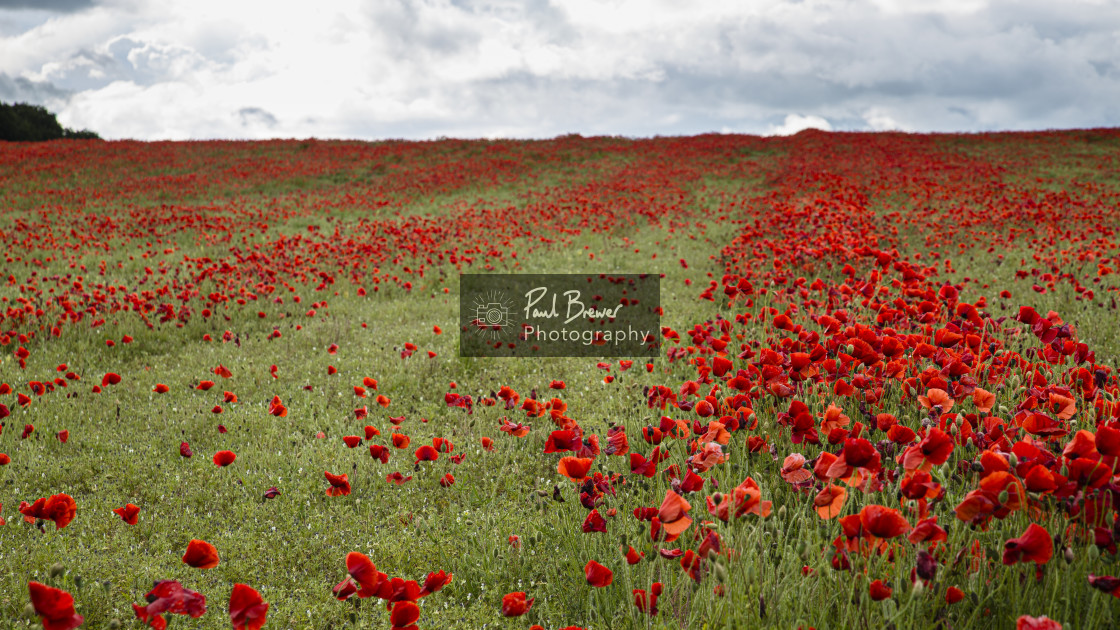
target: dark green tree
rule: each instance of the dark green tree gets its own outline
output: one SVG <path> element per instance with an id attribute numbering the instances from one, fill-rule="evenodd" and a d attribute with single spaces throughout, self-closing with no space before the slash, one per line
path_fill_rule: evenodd
<path id="1" fill-rule="evenodd" d="M 58 122 L 55 115 L 42 106 L 23 103 L 8 104 L 0 102 L 0 140 L 9 141 L 43 141 L 66 138 L 73 139 L 100 139 L 96 133 L 86 130 L 77 131 L 65 128 Z"/>

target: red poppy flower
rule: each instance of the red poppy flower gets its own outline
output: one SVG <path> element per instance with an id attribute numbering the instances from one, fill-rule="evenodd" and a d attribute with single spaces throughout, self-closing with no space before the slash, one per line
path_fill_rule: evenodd
<path id="1" fill-rule="evenodd" d="M 574 481 L 580 481 L 587 477 L 587 474 L 594 460 L 590 458 L 562 457 L 558 464 L 557 472 L 562 475 Z"/>
<path id="2" fill-rule="evenodd" d="M 1016 630 L 1062 630 L 1062 625 L 1054 620 L 1050 619 L 1044 615 L 1040 617 L 1031 617 L 1027 615 L 1021 615 L 1017 621 Z"/>
<path id="3" fill-rule="evenodd" d="M 420 591 L 419 597 L 425 597 L 430 594 L 437 592 L 452 581 L 453 575 L 442 570 L 438 572 L 430 572 L 426 577 L 423 586 Z"/>
<path id="4" fill-rule="evenodd" d="M 349 577 L 346 581 L 352 581 L 357 588 L 356 592 L 360 598 L 366 598 L 378 595 L 381 586 L 387 583 L 387 575 L 378 571 L 369 557 L 358 552 L 349 552 L 346 557 L 346 564 Z M 337 591 L 342 584 L 335 587 Z M 343 596 L 338 599 L 345 599 Z"/>
<path id="5" fill-rule="evenodd" d="M 228 611 L 234 630 L 259 630 L 265 623 L 269 604 L 264 602 L 259 593 L 250 586 L 239 583 L 235 583 L 231 592 Z"/>
<path id="6" fill-rule="evenodd" d="M 0 466 L 6 465 L 10 463 L 11 459 L 10 458 L 7 454 L 1 453 L 0 454 Z"/>
<path id="7" fill-rule="evenodd" d="M 402 473 L 398 472 L 394 472 L 387 475 L 386 480 L 399 486 L 411 480 L 412 476 L 405 477 Z"/>
<path id="8" fill-rule="evenodd" d="M 965 595 L 962 590 L 955 586 L 949 586 L 946 592 L 945 597 L 946 603 L 951 605 L 957 603 L 963 599 Z"/>
<path id="9" fill-rule="evenodd" d="M 391 630 L 417 630 L 415 623 L 419 617 L 419 609 L 417 605 L 411 601 L 399 601 L 394 604 L 390 614 Z"/>
<path id="10" fill-rule="evenodd" d="M 354 448 L 361 444 L 362 437 L 357 436 L 345 436 L 342 438 L 347 447 Z"/>
<path id="11" fill-rule="evenodd" d="M 510 617 L 516 617 L 521 616 L 530 610 L 536 598 L 526 598 L 526 593 L 522 592 L 512 592 L 503 596 L 501 609 L 503 616 Z"/>
<path id="12" fill-rule="evenodd" d="M 947 531 L 937 524 L 937 515 L 918 521 L 908 535 L 907 540 L 915 544 L 924 543 L 934 543 L 947 540 L 948 536 Z"/>
<path id="13" fill-rule="evenodd" d="M 271 401 L 269 407 L 269 413 L 274 416 L 279 417 L 286 417 L 288 413 L 288 409 L 282 403 L 278 395 L 276 395 Z"/>
<path id="14" fill-rule="evenodd" d="M 237 455 L 233 452 L 228 450 L 224 450 L 216 453 L 213 458 L 214 464 L 223 467 L 230 465 L 235 461 Z"/>
<path id="15" fill-rule="evenodd" d="M 1109 576 L 1097 576 L 1093 574 L 1088 574 L 1088 581 L 1093 588 L 1112 595 L 1112 596 L 1120 598 L 1120 578 Z"/>
<path id="16" fill-rule="evenodd" d="M 113 512 L 119 515 L 123 521 L 130 525 L 135 525 L 138 521 L 138 515 L 140 508 L 134 504 L 128 503 L 125 507 L 113 509 Z"/>
<path id="17" fill-rule="evenodd" d="M 455 477 L 450 473 L 446 473 L 440 480 L 440 485 L 445 488 L 452 486 L 455 482 Z"/>
<path id="18" fill-rule="evenodd" d="M 869 586 L 869 592 L 870 596 L 873 601 L 881 601 L 891 597 L 893 591 L 890 587 L 885 585 L 880 579 L 875 579 Z"/>
<path id="19" fill-rule="evenodd" d="M 649 594 L 643 589 L 634 589 L 632 592 L 634 598 L 634 602 L 639 611 L 651 616 L 655 616 L 659 613 L 657 603 L 658 597 L 663 593 L 663 586 L 659 581 L 652 584 Z"/>
<path id="20" fill-rule="evenodd" d="M 596 509 L 592 509 L 586 518 L 582 525 L 582 531 L 585 533 L 599 532 L 604 533 L 606 532 L 606 522 L 605 520 Z"/>
<path id="21" fill-rule="evenodd" d="M 166 385 L 161 383 L 156 385 L 152 390 L 156 393 L 163 394 L 169 392 L 170 388 Z"/>
<path id="22" fill-rule="evenodd" d="M 115 385 L 121 383 L 121 376 L 115 373 L 109 372 L 104 375 L 101 383 L 101 387 L 105 387 L 109 385 Z"/>
<path id="23" fill-rule="evenodd" d="M 410 443 L 410 436 L 405 435 L 400 433 L 392 433 L 392 442 L 394 447 L 398 449 L 404 449 L 408 447 Z"/>
<path id="24" fill-rule="evenodd" d="M 543 452 L 549 453 L 578 450 L 582 442 L 579 433 L 573 430 L 556 430 L 551 432 L 546 442 Z"/>
<path id="25" fill-rule="evenodd" d="M 480 442 L 484 450 L 491 453 L 494 449 L 494 444 L 493 440 L 489 437 L 482 437 Z"/>
<path id="26" fill-rule="evenodd" d="M 626 560 L 629 565 L 634 565 L 641 561 L 645 554 L 642 552 L 640 553 L 631 546 L 628 546 L 628 549 L 625 555 Z"/>
<path id="27" fill-rule="evenodd" d="M 1051 559 L 1053 552 L 1053 542 L 1047 530 L 1034 523 L 1030 523 L 1021 537 L 1008 540 L 1005 545 L 1002 561 L 1004 565 L 1011 565 L 1020 562 L 1027 562 L 1032 561 L 1038 564 L 1045 564 Z"/>
<path id="28" fill-rule="evenodd" d="M 877 505 L 868 505 L 862 509 L 859 515 L 861 525 L 865 531 L 878 538 L 887 539 L 897 537 L 910 529 L 910 525 L 902 515 L 896 510 Z"/>
<path id="29" fill-rule="evenodd" d="M 219 557 L 216 548 L 211 544 L 205 541 L 197 539 L 192 539 L 189 543 L 185 553 L 182 558 L 183 563 L 194 568 L 205 569 L 213 568 L 219 564 Z"/>
<path id="30" fill-rule="evenodd" d="M 591 559 L 585 566 L 585 576 L 587 583 L 596 588 L 601 588 L 610 585 L 613 580 L 613 572 L 606 567 Z"/>
<path id="31" fill-rule="evenodd" d="M 380 431 L 375 427 L 368 425 L 364 426 L 364 435 L 366 440 L 370 440 L 375 436 L 381 435 Z"/>
<path id="32" fill-rule="evenodd" d="M 706 497 L 707 508 L 710 514 L 725 522 L 732 518 L 740 518 L 748 514 L 755 514 L 762 517 L 767 517 L 772 511 L 772 501 L 762 501 L 760 488 L 753 478 L 748 477 L 727 495 L 715 495 Z M 717 505 L 716 498 L 720 499 Z"/>
<path id="33" fill-rule="evenodd" d="M 188 442 L 182 442 L 179 450 L 181 456 L 185 458 L 189 458 L 193 456 L 193 452 L 190 448 Z"/>
<path id="34" fill-rule="evenodd" d="M 902 458 L 902 463 L 905 469 L 909 471 L 918 470 L 927 471 L 933 466 L 938 466 L 946 462 L 954 449 L 954 445 L 951 437 L 934 426 L 918 444 L 906 450 Z"/>
<path id="35" fill-rule="evenodd" d="M 814 498 L 813 505 L 818 515 L 823 519 L 831 519 L 837 517 L 840 513 L 847 497 L 847 490 L 841 486 L 835 485 L 826 485 Z"/>
<path id="36" fill-rule="evenodd" d="M 66 443 L 69 438 L 69 430 L 62 430 L 57 433 L 57 437 L 61 443 Z"/>
<path id="37" fill-rule="evenodd" d="M 193 618 L 201 617 L 206 611 L 205 596 L 185 588 L 178 581 L 170 580 L 165 580 L 156 583 L 153 589 L 146 594 L 145 599 L 149 603 L 145 606 L 133 605 L 134 612 L 140 621 L 148 623 L 151 627 L 159 629 L 165 628 L 167 624 L 161 615 L 165 613 L 188 615 Z"/>
<path id="38" fill-rule="evenodd" d="M 332 497 L 349 495 L 351 492 L 351 487 L 346 474 L 336 475 L 325 471 L 324 474 L 331 487 L 326 490 L 326 495 Z"/>
<path id="39" fill-rule="evenodd" d="M 418 464 L 423 461 L 436 461 L 439 457 L 439 453 L 436 448 L 430 445 L 423 445 L 415 451 L 416 462 L 414 463 Z"/>
<path id="40" fill-rule="evenodd" d="M 691 525 L 692 519 L 686 513 L 691 509 L 691 505 L 682 497 L 672 490 L 667 490 L 662 503 L 658 510 L 658 519 L 662 529 L 666 532 L 666 542 L 674 540 Z"/>
<path id="41" fill-rule="evenodd" d="M 84 617 L 75 613 L 73 598 L 68 592 L 33 581 L 29 581 L 29 591 L 32 605 L 36 615 L 42 618 L 44 630 L 72 630 L 80 626 L 84 621 Z"/>
<path id="42" fill-rule="evenodd" d="M 70 495 L 61 492 L 48 498 L 39 498 L 32 504 L 21 503 L 20 511 L 27 519 L 52 520 L 56 525 L 56 531 L 64 528 L 72 521 L 76 514 L 76 503 Z"/>
<path id="43" fill-rule="evenodd" d="M 374 459 L 380 460 L 383 463 L 387 463 L 389 459 L 390 453 L 388 449 L 384 446 L 376 444 L 371 444 L 369 447 L 370 456 Z"/>

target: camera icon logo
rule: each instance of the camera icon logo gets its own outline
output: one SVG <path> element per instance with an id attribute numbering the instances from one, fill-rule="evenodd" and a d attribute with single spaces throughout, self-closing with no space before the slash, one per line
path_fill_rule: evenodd
<path id="1" fill-rule="evenodd" d="M 479 305 L 476 310 L 476 319 L 481 325 L 503 327 L 509 324 L 509 308 L 499 302 L 492 302 L 483 305 Z"/>
<path id="2" fill-rule="evenodd" d="M 476 295 L 474 299 L 474 315 L 471 323 L 476 333 L 487 336 L 493 339 L 498 339 L 512 328 L 512 322 L 510 313 L 512 304 L 503 293 L 496 291 L 491 291 L 484 294 Z"/>

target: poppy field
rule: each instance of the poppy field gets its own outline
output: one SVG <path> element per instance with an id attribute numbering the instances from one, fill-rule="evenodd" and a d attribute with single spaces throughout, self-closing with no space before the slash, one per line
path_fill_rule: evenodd
<path id="1" fill-rule="evenodd" d="M 644 139 L 563 137 L 539 140 L 0 143 L 0 628 L 865 628 L 1108 628 L 1120 625 L 1120 282 L 1120 130 L 948 135 L 803 132 L 786 138 L 720 135 Z M 511 273 L 660 274 L 662 351 L 656 359 L 459 357 L 459 273 Z"/>

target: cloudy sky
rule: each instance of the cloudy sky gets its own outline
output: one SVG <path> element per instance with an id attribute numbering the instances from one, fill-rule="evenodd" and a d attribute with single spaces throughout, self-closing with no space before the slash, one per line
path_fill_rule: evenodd
<path id="1" fill-rule="evenodd" d="M 91 129 L 113 139 L 540 137 L 564 134 L 647 136 L 713 132 L 790 133 L 809 126 L 838 130 L 970 131 L 1120 126 L 1120 3 L 1115 0 L 1037 0 L 1018 2 L 972 0 L 325 0 L 297 2 L 282 0 L 0 0 L 0 100 L 45 104 L 66 126 Z"/>

